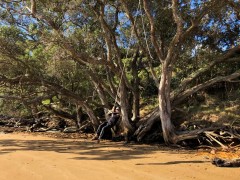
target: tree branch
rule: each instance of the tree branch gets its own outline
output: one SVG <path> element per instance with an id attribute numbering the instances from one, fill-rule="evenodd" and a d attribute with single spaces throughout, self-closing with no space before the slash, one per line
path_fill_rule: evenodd
<path id="1" fill-rule="evenodd" d="M 203 68 L 198 69 L 197 71 L 193 73 L 183 80 L 179 86 L 175 91 L 171 93 L 171 98 L 174 99 L 177 97 L 181 96 L 180 94 L 186 89 L 187 85 L 197 78 L 198 77 L 204 73 L 211 69 L 217 64 L 224 62 L 231 62 L 231 58 L 233 57 L 240 52 L 240 46 L 238 46 L 233 48 L 229 50 L 228 51 L 228 52 L 215 59 L 216 60 L 209 62 L 211 63 L 207 65 Z M 236 62 L 236 59 L 235 60 Z"/>
<path id="2" fill-rule="evenodd" d="M 181 42 L 184 42 L 186 38 L 190 36 L 190 35 L 199 25 L 203 17 L 207 14 L 212 10 L 216 10 L 217 4 L 219 4 L 219 2 L 218 1 L 214 1 L 212 2 L 208 2 L 211 4 L 204 6 L 204 7 L 202 11 L 195 16 L 196 17 L 191 20 L 191 25 L 184 33 L 181 38 Z M 222 6 L 218 7 L 219 8 Z"/>
<path id="3" fill-rule="evenodd" d="M 232 0 L 225 0 L 227 4 L 229 4 L 236 12 L 240 13 L 240 2 L 236 2 Z"/>
<path id="4" fill-rule="evenodd" d="M 133 15 L 131 14 L 127 5 L 125 1 L 126 0 L 119 0 L 122 2 L 125 12 L 131 23 L 133 28 L 134 33 L 139 43 L 140 48 L 148 58 L 149 60 L 148 63 L 150 70 L 152 76 L 157 87 L 159 84 L 158 79 L 155 71 L 152 66 L 152 61 L 150 59 L 152 59 L 149 54 L 147 49 L 146 46 L 143 45 L 144 43 L 142 39 L 140 38 L 139 31 L 137 28 Z"/>
<path id="5" fill-rule="evenodd" d="M 213 84 L 218 83 L 216 82 L 227 81 L 232 80 L 237 78 L 240 77 L 240 70 L 236 71 L 236 72 L 231 74 L 231 75 L 226 76 L 222 76 L 216 77 L 205 82 L 201 84 L 199 84 L 191 88 L 186 90 L 183 92 L 177 95 L 179 96 L 175 97 L 172 97 L 171 99 L 173 103 L 174 106 L 175 104 L 175 106 L 179 104 L 185 99 L 191 95 L 198 91 L 206 88 Z"/>
<path id="6" fill-rule="evenodd" d="M 149 5 L 148 7 L 148 2 L 147 0 L 143 0 L 143 3 L 144 9 L 149 20 L 150 24 L 150 30 L 151 36 L 151 40 L 155 48 L 154 48 L 158 57 L 158 58 L 162 63 L 163 61 L 163 53 L 160 47 L 162 47 L 158 44 L 155 32 L 155 25 L 154 20 L 150 12 Z M 160 43 L 162 43 L 161 40 Z"/>

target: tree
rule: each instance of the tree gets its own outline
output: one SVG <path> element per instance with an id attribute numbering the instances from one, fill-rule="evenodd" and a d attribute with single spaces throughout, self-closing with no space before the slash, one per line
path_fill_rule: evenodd
<path id="1" fill-rule="evenodd" d="M 47 2 L 43 0 L 31 0 L 27 1 L 16 1 L 12 2 L 4 1 L 0 3 L 1 24 L 7 27 L 14 26 L 23 36 L 14 38 L 14 43 L 10 46 L 6 46 L 7 36 L 1 39 L 2 46 L 1 55 L 9 61 L 16 61 L 9 67 L 15 67 L 13 72 L 6 75 L 2 73 L 1 82 L 11 84 L 25 84 L 24 88 L 25 92 L 37 92 L 45 88 L 43 98 L 50 92 L 54 92 L 51 96 L 62 95 L 71 103 L 81 107 L 89 116 L 95 128 L 99 122 L 93 110 L 97 105 L 105 108 L 105 115 L 111 104 L 116 103 L 120 105 L 124 127 L 127 133 L 133 134 L 134 130 L 133 122 L 131 118 L 133 109 L 133 119 L 139 115 L 141 93 L 139 89 L 144 80 L 139 77 L 142 72 L 146 72 L 150 74 L 158 90 L 158 98 L 159 106 L 151 113 L 145 117 L 147 124 L 145 129 L 137 129 L 138 137 L 143 137 L 155 122 L 161 120 L 164 139 L 166 143 L 176 143 L 178 139 L 172 121 L 172 111 L 187 98 L 193 94 L 217 82 L 236 79 L 239 77 L 239 65 L 219 75 L 219 64 L 234 61 L 239 63 L 239 44 L 238 40 L 239 34 L 239 2 L 234 0 L 220 1 L 172 0 L 151 1 L 141 0 L 128 1 L 122 0 L 104 1 L 100 0 L 90 1 L 78 1 L 68 0 Z M 208 76 L 210 70 L 214 70 L 214 75 Z M 15 42 L 22 37 L 21 44 Z M 11 46 L 16 47 L 13 55 Z M 54 72 L 57 63 L 59 69 Z M 21 65 L 17 72 L 16 65 Z M 32 88 L 28 89 L 30 83 Z"/>
<path id="2" fill-rule="evenodd" d="M 79 95 L 74 93 L 68 86 L 69 83 L 64 84 L 64 75 L 59 76 L 60 71 L 56 74 L 52 73 L 51 66 L 56 60 L 72 60 L 76 62 L 79 69 L 88 75 L 88 79 L 92 84 L 98 93 L 98 97 L 104 108 L 109 109 L 110 106 L 108 102 L 110 98 L 121 106 L 124 126 L 126 127 L 127 131 L 132 129 L 129 119 L 132 102 L 128 100 L 132 94 L 127 92 L 131 88 L 126 76 L 122 59 L 122 53 L 120 47 L 117 43 L 116 27 L 119 23 L 118 18 L 118 4 L 114 3 L 109 5 L 104 4 L 100 1 L 96 1 L 95 3 L 70 1 L 45 3 L 45 1 L 32 1 L 23 2 L 2 2 L 1 4 L 4 24 L 11 24 L 19 28 L 25 35 L 28 42 L 33 45 L 38 45 L 44 50 L 40 52 L 46 55 L 48 60 L 44 62 L 47 67 L 43 72 L 37 75 L 35 70 L 31 66 L 28 68 L 34 78 L 29 79 L 32 83 L 32 79 L 36 80 L 35 86 L 40 84 L 59 94 L 63 95 L 83 107 L 90 117 L 94 125 L 97 126 L 95 114 L 92 111 L 91 102 L 86 103 Z M 31 49 L 27 58 L 36 59 L 36 62 L 40 62 L 41 57 L 33 57 L 35 50 Z M 106 20 L 105 15 L 113 16 L 113 20 Z M 1 80 L 11 82 L 10 78 L 5 77 Z M 12 14 L 12 18 L 5 17 L 5 14 Z M 105 11 L 105 8 L 109 8 L 109 12 Z M 23 61 L 27 61 L 25 56 Z M 49 39 L 50 35 L 53 38 Z"/>
<path id="3" fill-rule="evenodd" d="M 154 72 L 152 73 L 158 87 L 159 110 L 157 107 L 148 117 L 148 124 L 143 130 L 138 132 L 139 140 L 143 136 L 152 125 L 159 115 L 160 115 L 164 139 L 166 143 L 175 143 L 178 141 L 171 120 L 172 108 L 180 103 L 189 96 L 217 82 L 239 78 L 239 69 L 229 75 L 212 77 L 199 84 L 193 84 L 194 80 L 208 71 L 219 63 L 230 61 L 231 58 L 236 58 L 235 56 L 239 51 L 239 46 L 236 40 L 239 35 L 239 28 L 237 28 L 239 21 L 237 18 L 239 11 L 235 8 L 239 6 L 239 3 L 232 1 L 208 1 L 204 2 L 192 1 L 190 3 L 183 1 L 171 0 L 173 1 L 163 1 L 159 2 L 155 1 L 149 1 L 143 0 L 144 10 L 150 24 L 149 31 L 152 47 L 155 51 L 156 57 L 159 61 L 161 65 L 158 67 L 161 69 L 160 78 L 156 77 Z M 175 68 L 185 60 L 180 57 L 186 52 L 190 52 L 192 57 L 197 56 L 197 52 L 192 51 L 199 46 L 201 47 L 205 42 L 209 49 L 211 45 L 216 46 L 210 52 L 216 56 L 211 56 L 215 60 L 204 63 L 205 67 L 197 68 L 195 72 L 193 70 L 192 74 L 187 73 L 176 89 L 172 91 L 171 82 L 173 72 L 177 73 Z M 212 31 L 209 27 L 213 21 L 215 24 L 215 35 L 218 35 L 219 40 L 215 43 L 206 41 L 214 37 L 204 36 L 204 32 L 208 33 Z M 133 21 L 133 17 L 130 13 L 126 1 L 122 1 L 135 30 L 136 37 L 139 37 L 137 27 Z M 219 55 L 216 50 L 222 51 L 231 47 L 232 46 L 236 46 L 223 55 Z M 226 31 L 224 30 L 223 26 L 228 27 L 230 22 L 232 27 Z M 165 31 L 167 26 L 162 23 L 167 22 L 171 29 L 168 28 L 168 32 Z M 228 37 L 224 40 L 219 38 L 223 34 Z M 236 39 L 229 42 L 229 38 Z M 234 60 L 239 61 L 239 56 Z M 160 80 L 158 85 L 157 79 L 161 79 Z M 231 16 L 233 20 L 228 20 Z M 190 51 L 189 47 L 194 49 Z M 141 42 L 140 37 L 138 42 Z M 233 33 L 228 33 L 232 31 Z"/>

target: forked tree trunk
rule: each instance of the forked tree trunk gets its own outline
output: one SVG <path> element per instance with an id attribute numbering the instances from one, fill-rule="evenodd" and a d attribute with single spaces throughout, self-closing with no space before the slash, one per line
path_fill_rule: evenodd
<path id="1" fill-rule="evenodd" d="M 105 92 L 102 86 L 99 82 L 99 80 L 93 72 L 89 71 L 88 71 L 90 75 L 90 77 L 94 86 L 95 86 L 96 91 L 97 89 L 98 97 L 99 97 L 102 104 L 104 108 L 105 119 L 108 119 L 108 112 L 111 107 L 109 105 L 107 97 L 105 94 Z"/>

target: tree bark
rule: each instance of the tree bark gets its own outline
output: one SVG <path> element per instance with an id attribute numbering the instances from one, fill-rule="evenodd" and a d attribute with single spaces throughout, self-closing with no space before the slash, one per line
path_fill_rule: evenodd
<path id="1" fill-rule="evenodd" d="M 77 103 L 76 106 L 76 125 L 77 129 L 81 129 L 80 128 L 82 124 L 82 118 L 81 118 L 83 113 L 82 110 L 81 105 L 80 107 Z"/>
<path id="2" fill-rule="evenodd" d="M 140 112 L 140 93 L 139 88 L 140 80 L 138 76 L 138 63 L 139 51 L 138 49 L 133 59 L 131 67 L 132 69 L 133 83 L 132 81 L 133 91 L 133 114 L 132 118 L 133 120 L 137 119 L 140 115 L 139 110 Z"/>
<path id="3" fill-rule="evenodd" d="M 162 67 L 162 71 L 161 78 L 159 86 L 159 96 L 158 94 L 159 100 L 159 111 L 162 127 L 163 132 L 163 136 L 165 143 L 170 144 L 170 143 L 174 143 L 175 141 L 176 136 L 174 131 L 174 127 L 171 121 L 171 111 L 170 92 L 171 73 L 172 73 L 171 67 L 169 67 L 167 66 L 167 62 L 165 61 Z"/>
<path id="4" fill-rule="evenodd" d="M 129 100 L 127 88 L 124 82 L 125 81 L 121 81 L 120 83 L 119 92 L 121 110 L 122 120 L 124 128 L 124 130 L 126 134 L 126 136 L 127 136 L 132 133 L 133 133 L 133 128 L 130 122 L 130 119 L 129 114 L 131 114 L 131 110 Z"/>
<path id="5" fill-rule="evenodd" d="M 146 134 L 150 131 L 153 125 L 156 121 L 160 121 L 159 111 L 159 107 L 158 107 L 154 109 L 151 113 L 147 115 L 143 118 L 141 120 L 143 123 L 138 128 L 135 132 L 134 135 L 136 136 L 137 140 L 138 141 L 142 141 L 142 140 Z"/>
<path id="6" fill-rule="evenodd" d="M 97 76 L 95 75 L 91 72 L 88 73 L 90 73 L 90 77 L 94 86 L 95 86 L 96 91 L 97 89 L 98 96 L 104 108 L 105 118 L 106 120 L 108 117 L 108 111 L 111 107 L 110 108 L 109 103 L 103 87 L 102 88 L 102 84 L 103 83 L 99 82 L 99 78 L 95 77 Z"/>

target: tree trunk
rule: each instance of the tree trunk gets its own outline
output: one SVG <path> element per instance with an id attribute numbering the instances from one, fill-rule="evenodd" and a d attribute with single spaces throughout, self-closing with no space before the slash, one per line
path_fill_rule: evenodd
<path id="1" fill-rule="evenodd" d="M 175 141 L 176 136 L 174 131 L 174 127 L 171 121 L 171 110 L 170 93 L 170 89 L 171 75 L 172 71 L 170 67 L 168 66 L 167 65 L 166 61 L 165 61 L 162 66 L 162 71 L 161 78 L 159 86 L 158 99 L 159 97 L 159 112 L 162 126 L 163 136 L 165 143 L 170 144 L 170 143 L 174 143 Z"/>
<path id="2" fill-rule="evenodd" d="M 76 126 L 78 130 L 81 126 L 82 122 L 82 117 L 81 119 L 83 112 L 82 111 L 82 107 L 77 104 L 76 105 Z"/>
<path id="3" fill-rule="evenodd" d="M 90 119 L 93 125 L 93 126 L 95 133 L 98 127 L 99 123 L 99 122 L 95 115 L 94 114 L 93 110 L 86 105 L 84 103 L 82 106 L 85 112 L 86 112 Z"/>
<path id="4" fill-rule="evenodd" d="M 106 96 L 104 90 L 102 86 L 99 82 L 99 80 L 93 72 L 89 71 L 90 77 L 92 81 L 92 82 L 96 89 L 101 102 L 104 108 L 105 118 L 106 119 L 108 119 L 108 112 L 110 108 L 107 97 Z"/>
<path id="5" fill-rule="evenodd" d="M 139 51 L 138 49 L 134 57 L 131 65 L 132 71 L 133 81 L 132 79 L 133 95 L 133 114 L 132 119 L 134 120 L 138 119 L 139 115 L 140 117 L 139 111 L 140 113 L 140 93 L 139 88 L 140 80 L 138 76 L 138 62 L 137 62 L 139 55 Z"/>
<path id="6" fill-rule="evenodd" d="M 132 103 L 129 103 L 128 93 L 127 88 L 124 81 L 121 81 L 120 83 L 120 87 L 119 91 L 120 95 L 120 102 L 121 110 L 122 120 L 124 128 L 124 130 L 126 134 L 127 137 L 130 134 L 128 133 L 133 133 L 133 128 L 130 122 L 129 114 L 131 113 L 130 109 L 132 109 L 128 106 Z"/>
<path id="7" fill-rule="evenodd" d="M 159 87 L 158 97 L 159 99 L 159 108 L 155 108 L 150 114 L 145 117 L 144 118 L 146 122 L 139 127 L 135 133 L 135 136 L 136 134 L 138 142 L 139 140 L 140 142 L 147 132 L 149 132 L 152 127 L 153 124 L 160 119 L 161 121 L 162 131 L 164 140 L 166 144 L 172 144 L 176 143 L 176 140 L 177 136 L 175 133 L 174 126 L 171 121 L 171 116 L 172 112 L 170 94 L 171 71 L 171 69 L 170 68 L 166 68 L 166 64 L 163 64 L 162 73 L 160 82 Z"/>
<path id="8" fill-rule="evenodd" d="M 141 121 L 145 122 L 141 124 L 135 132 L 134 135 L 136 136 L 137 140 L 138 141 L 142 141 L 142 140 L 147 133 L 151 130 L 153 125 L 156 121 L 160 121 L 159 114 L 159 109 L 158 107 L 156 108 L 149 114 L 142 119 L 141 120 Z"/>

